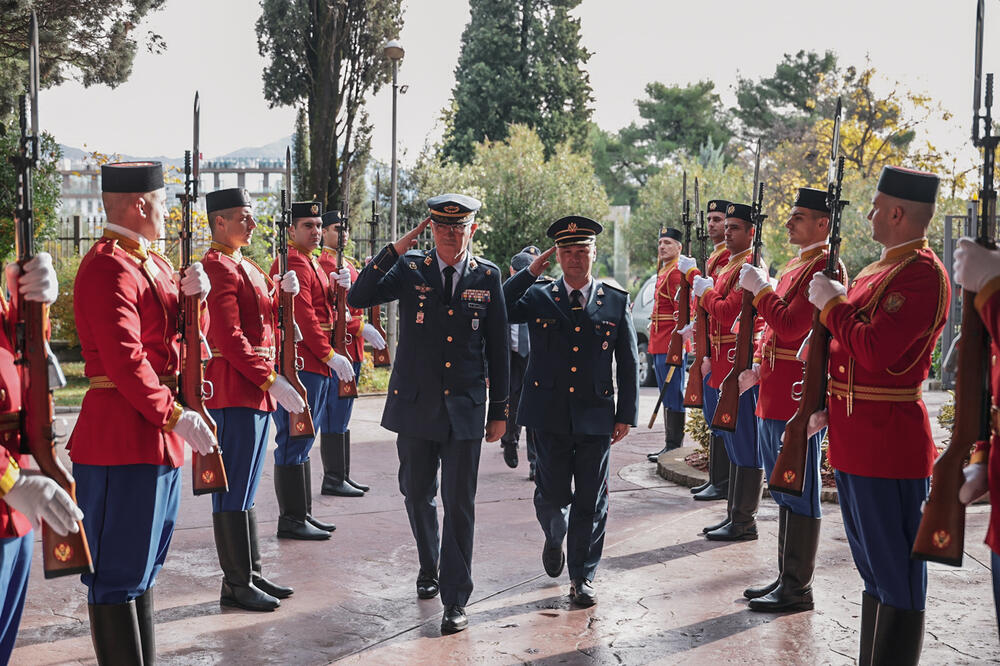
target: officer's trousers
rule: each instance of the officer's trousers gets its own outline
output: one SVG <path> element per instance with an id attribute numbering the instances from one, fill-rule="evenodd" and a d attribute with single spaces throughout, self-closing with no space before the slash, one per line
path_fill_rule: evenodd
<path id="1" fill-rule="evenodd" d="M 516 423 L 517 411 L 523 388 L 524 375 L 526 371 L 528 358 L 520 356 L 517 352 L 511 351 L 510 356 L 510 377 L 509 408 L 505 432 L 501 439 L 502 443 L 518 445 L 520 433 L 522 427 Z M 529 464 L 533 466 L 536 456 L 536 448 L 534 430 L 525 426 L 526 453 Z"/>
<path id="2" fill-rule="evenodd" d="M 327 433 L 342 433 L 347 432 L 354 405 L 355 398 L 339 398 L 339 381 L 335 374 L 330 379 L 322 422 L 322 432 Z M 356 378 L 360 374 L 361 362 L 352 363 Z"/>
<path id="3" fill-rule="evenodd" d="M 25 600 L 25 594 L 27 590 L 35 532 L 30 530 L 25 536 L 0 539 L 0 590 L 3 596 L 0 606 L 0 664 L 7 664 L 13 651 Z"/>
<path id="4" fill-rule="evenodd" d="M 687 356 L 684 354 L 681 366 L 676 366 L 669 386 L 663 394 L 663 406 L 668 410 L 678 412 L 684 411 L 684 394 Z M 654 368 L 658 389 L 662 391 L 664 382 L 669 371 L 666 361 L 667 354 L 653 354 Z"/>
<path id="5" fill-rule="evenodd" d="M 820 448 L 826 429 L 824 428 L 807 440 L 807 454 L 802 497 L 776 491 L 771 492 L 771 496 L 779 506 L 783 506 L 793 513 L 814 518 L 821 518 L 820 489 Z M 765 473 L 765 479 L 770 479 L 781 447 L 781 439 L 785 428 L 786 422 L 780 420 L 757 417 L 757 430 L 759 446 Z"/>
<path id="6" fill-rule="evenodd" d="M 580 579 L 593 580 L 602 555 L 609 502 L 608 487 L 610 451 L 610 435 L 576 435 L 536 431 L 536 488 L 534 498 L 536 516 L 548 542 L 559 543 L 566 537 L 567 568 L 571 580 Z"/>
<path id="7" fill-rule="evenodd" d="M 208 410 L 215 421 L 229 488 L 226 493 L 212 493 L 213 513 L 249 510 L 253 505 L 265 461 L 269 421 L 267 412 L 241 407 Z"/>
<path id="8" fill-rule="evenodd" d="M 121 604 L 142 595 L 155 584 L 156 577 L 163 564 L 171 541 L 180 501 L 181 469 L 163 465 L 141 464 L 102 466 L 75 463 L 73 467 L 73 475 L 77 483 L 78 504 L 84 514 L 83 521 L 93 562 L 94 573 L 81 575 L 81 580 L 88 588 L 88 604 Z"/>
<path id="9" fill-rule="evenodd" d="M 291 437 L 289 433 L 289 413 L 282 407 L 278 405 L 272 415 L 276 428 L 276 445 L 274 456 L 276 465 L 295 465 L 303 463 L 308 459 L 315 437 Z M 299 371 L 298 376 L 306 391 L 306 399 L 311 411 L 315 433 L 325 429 L 326 402 L 332 379 L 313 372 Z"/>
<path id="10" fill-rule="evenodd" d="M 741 467 L 756 468 L 761 468 L 762 464 L 757 435 L 757 419 L 755 412 L 758 393 L 758 387 L 754 386 L 741 394 L 739 398 L 737 423 L 735 432 L 720 431 L 723 437 L 727 453 L 734 464 Z"/>
<path id="11" fill-rule="evenodd" d="M 403 496 L 412 532 L 416 542 L 421 570 L 431 574 L 439 570 L 439 588 L 443 604 L 465 606 L 474 588 L 471 571 L 474 539 L 475 501 L 482 440 L 450 439 L 446 442 L 421 439 L 400 434 L 397 438 L 397 451 L 400 463 L 398 476 L 400 492 Z M 441 471 L 440 489 L 444 512 L 443 529 L 439 538 L 436 497 L 438 489 L 438 467 Z"/>
<path id="12" fill-rule="evenodd" d="M 927 584 L 927 566 L 924 560 L 911 559 L 910 554 L 922 516 L 921 508 L 929 489 L 929 479 L 891 479 L 868 477 L 845 473 L 838 470 L 835 474 L 845 530 L 855 564 L 865 584 L 865 591 L 884 604 L 903 609 L 924 610 Z"/>
<path id="13" fill-rule="evenodd" d="M 703 404 L 702 411 L 706 423 L 713 435 L 721 435 L 723 431 L 711 428 L 715 411 L 719 397 L 719 390 L 709 386 L 710 373 L 703 376 Z"/>

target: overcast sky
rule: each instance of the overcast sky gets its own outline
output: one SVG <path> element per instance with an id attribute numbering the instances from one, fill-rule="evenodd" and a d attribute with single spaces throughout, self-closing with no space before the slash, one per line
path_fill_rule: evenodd
<path id="1" fill-rule="evenodd" d="M 842 64 L 864 64 L 865 55 L 887 79 L 903 81 L 912 90 L 929 93 L 956 116 L 949 124 L 939 123 L 932 131 L 932 140 L 949 147 L 964 147 L 970 128 L 975 0 L 909 0 L 840 0 L 834 3 L 811 0 L 684 0 L 584 0 L 576 12 L 582 22 L 582 42 L 593 54 L 587 66 L 594 94 L 594 120 L 605 129 L 616 130 L 637 118 L 635 102 L 649 81 L 684 84 L 706 78 L 713 80 L 727 105 L 732 104 L 736 75 L 754 78 L 772 73 L 782 54 L 803 49 L 836 51 Z M 142 26 L 162 34 L 169 47 L 163 55 L 138 54 L 130 81 L 114 90 L 71 83 L 41 93 L 41 124 L 64 145 L 144 156 L 180 156 L 190 141 L 190 115 L 194 90 L 201 89 L 202 151 L 206 159 L 243 147 L 268 143 L 293 131 L 294 111 L 288 108 L 269 109 L 262 95 L 262 58 L 258 55 L 254 24 L 261 10 L 256 0 L 170 0 Z M 411 164 L 426 141 L 441 137 L 440 113 L 451 95 L 462 30 L 470 18 L 467 0 L 404 0 L 405 24 L 400 39 L 406 51 L 399 80 L 409 88 L 399 99 L 399 136 L 403 164 Z M 368 102 L 375 129 L 373 156 L 388 162 L 391 148 L 391 86 L 387 86 Z M 986 71 L 1000 70 L 1000 1 L 987 0 Z"/>

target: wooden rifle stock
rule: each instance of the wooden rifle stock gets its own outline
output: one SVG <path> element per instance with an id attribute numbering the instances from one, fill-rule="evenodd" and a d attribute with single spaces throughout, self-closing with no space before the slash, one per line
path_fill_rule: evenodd
<path id="1" fill-rule="evenodd" d="M 666 360 L 666 364 L 672 366 L 682 366 L 684 358 L 684 342 L 680 331 L 690 323 L 690 296 L 691 292 L 689 284 L 685 277 L 681 282 L 678 299 L 678 317 L 669 342 Z"/>
<path id="2" fill-rule="evenodd" d="M 702 408 L 704 403 L 703 393 L 704 389 L 704 377 L 702 371 L 702 359 L 709 354 L 709 344 L 707 332 L 707 323 L 708 313 L 699 303 L 695 320 L 693 342 L 694 340 L 695 359 L 690 368 L 684 401 L 684 407 Z"/>
<path id="3" fill-rule="evenodd" d="M 290 437 L 315 437 L 315 432 L 305 388 L 298 377 L 297 370 L 302 360 L 298 357 L 294 335 L 295 327 L 293 294 L 281 290 L 279 298 L 281 333 L 279 356 L 279 373 L 289 382 L 305 403 L 305 408 L 300 414 L 288 413 Z"/>
<path id="4" fill-rule="evenodd" d="M 346 329 L 347 306 L 346 308 L 347 290 L 339 285 L 333 288 L 337 311 L 337 319 L 334 329 L 334 350 L 339 354 L 350 359 L 347 347 L 350 336 Z M 352 398 L 357 397 L 357 387 L 356 380 L 343 381 L 338 379 L 338 398 Z M 338 253 L 338 270 L 343 269 L 342 248 Z"/>
<path id="5" fill-rule="evenodd" d="M 384 340 L 388 340 L 386 332 L 381 323 L 381 315 L 380 306 L 376 305 L 368 309 L 369 322 Z M 381 349 L 373 349 L 372 352 L 373 363 L 374 367 L 387 367 L 391 365 L 388 347 Z"/>
<path id="6" fill-rule="evenodd" d="M 737 425 L 738 410 L 740 393 L 739 388 L 739 374 L 750 367 L 753 342 L 755 311 L 753 304 L 753 294 L 748 290 L 743 290 L 742 302 L 736 345 L 734 351 L 733 367 L 721 384 L 719 400 L 713 419 L 712 427 L 735 433 Z"/>

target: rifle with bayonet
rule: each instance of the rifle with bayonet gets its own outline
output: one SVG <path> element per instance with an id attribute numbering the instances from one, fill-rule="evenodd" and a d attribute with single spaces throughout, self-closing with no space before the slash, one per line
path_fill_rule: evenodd
<path id="1" fill-rule="evenodd" d="M 733 359 L 733 367 L 720 386 L 720 395 L 712 426 L 730 432 L 735 432 L 737 426 L 739 397 L 739 373 L 752 367 L 756 309 L 753 304 L 754 296 L 749 290 L 743 290 L 741 310 L 738 320 L 738 326 L 736 346 L 732 351 Z M 762 213 L 762 206 L 764 183 L 759 178 L 761 144 L 758 138 L 756 151 L 752 197 L 751 216 L 754 232 L 752 243 L 751 264 L 757 267 L 760 263 L 763 243 L 763 221 L 767 216 Z"/>
<path id="2" fill-rule="evenodd" d="M 48 306 L 42 303 L 23 299 L 12 290 L 11 296 L 16 314 L 16 362 L 19 366 L 22 392 L 20 434 L 22 451 L 32 455 L 42 473 L 54 480 L 76 501 L 74 481 L 59 459 L 55 449 L 56 438 L 53 429 L 52 383 L 49 372 L 50 354 L 46 338 L 49 327 Z M 20 95 L 20 135 L 18 152 L 14 159 L 17 175 L 17 196 L 15 240 L 18 264 L 22 267 L 35 256 L 32 171 L 38 167 L 40 148 L 38 113 L 39 62 L 37 17 L 32 11 L 29 32 L 29 78 L 28 95 Z M 45 578 L 93 572 L 91 556 L 81 520 L 78 533 L 60 536 L 46 524 L 42 525 L 43 565 Z"/>
<path id="3" fill-rule="evenodd" d="M 911 554 L 913 558 L 961 566 L 963 557 L 966 506 L 959 501 L 959 491 L 964 480 L 963 464 L 973 444 L 990 439 L 990 415 L 991 395 L 989 367 L 991 339 L 974 305 L 975 293 L 963 288 L 962 303 L 961 336 L 957 347 L 958 356 L 954 395 L 955 403 L 955 416 L 949 445 L 934 463 L 930 491 Z M 979 0 L 977 10 L 975 59 L 973 141 L 975 146 L 983 150 L 982 185 L 979 194 L 979 208 L 975 243 L 992 250 L 996 248 L 996 205 L 997 193 L 994 187 L 995 151 L 1000 138 L 992 133 L 993 74 L 987 73 L 985 88 L 985 114 L 981 114 L 982 57 L 984 2 Z"/>
<path id="4" fill-rule="evenodd" d="M 333 290 L 336 306 L 337 319 L 334 327 L 333 346 L 337 353 L 349 359 L 348 345 L 352 342 L 352 335 L 347 332 L 347 321 L 348 311 L 346 303 L 347 299 L 347 289 L 339 285 L 330 285 Z M 344 247 L 348 222 L 350 189 L 350 169 L 348 169 L 344 178 L 342 200 L 341 219 L 338 229 L 338 235 L 337 268 L 338 272 L 344 269 Z M 343 398 L 357 398 L 357 385 L 355 377 L 346 381 L 338 379 L 338 397 Z"/>
<path id="5" fill-rule="evenodd" d="M 198 295 L 187 296 L 181 294 L 179 299 L 178 329 L 181 336 L 180 375 L 178 382 L 178 402 L 200 415 L 215 436 L 217 429 L 214 420 L 207 411 L 204 401 L 212 395 L 212 385 L 204 379 L 202 359 L 201 303 Z M 191 265 L 193 249 L 193 231 L 192 226 L 193 206 L 197 202 L 200 172 L 199 134 L 200 120 L 200 109 L 199 96 L 196 91 L 193 110 L 193 149 L 185 152 L 184 162 L 185 178 L 184 192 L 178 195 L 182 205 L 182 219 L 179 237 L 182 274 Z M 228 491 L 228 482 L 221 454 L 217 446 L 211 453 L 203 455 L 195 452 L 192 457 L 193 493 L 197 495 Z"/>
<path id="6" fill-rule="evenodd" d="M 377 232 L 380 225 L 380 215 L 377 207 L 380 185 L 379 173 L 376 173 L 375 197 L 372 202 L 372 214 L 370 222 L 370 256 L 375 257 L 377 248 L 376 243 Z M 368 309 L 368 320 L 385 341 L 389 340 L 381 322 L 381 313 L 379 305 L 374 305 Z M 388 367 L 391 363 L 388 346 L 381 349 L 372 349 L 373 367 Z"/>
<path id="7" fill-rule="evenodd" d="M 295 336 L 294 295 L 279 288 L 278 324 L 279 342 L 277 372 L 289 382 L 303 400 L 305 408 L 300 414 L 288 413 L 289 423 L 289 437 L 294 438 L 315 438 L 315 431 L 305 388 L 299 378 L 297 372 L 303 365 L 302 359 L 298 356 Z M 288 235 L 292 222 L 291 199 L 292 175 L 290 149 L 286 147 L 286 164 L 284 178 L 284 186 L 281 192 L 281 213 L 276 226 L 278 275 L 282 277 L 288 273 Z"/>
<path id="8" fill-rule="evenodd" d="M 708 315 L 699 299 L 696 312 L 693 333 L 693 345 L 695 353 L 695 360 L 691 367 L 688 377 L 688 383 L 685 391 L 684 406 L 688 407 L 699 408 L 703 407 L 704 377 L 702 371 L 702 362 L 704 357 L 710 354 L 707 319 Z M 704 275 L 707 270 L 707 258 L 708 234 L 705 224 L 704 211 L 701 209 L 698 178 L 695 182 L 695 207 L 698 211 L 699 224 L 696 234 L 700 244 L 699 265 L 701 271 Z"/>
<path id="9" fill-rule="evenodd" d="M 797 496 L 802 496 L 808 455 L 809 423 L 811 416 L 826 409 L 830 333 L 820 320 L 820 311 L 815 310 L 812 327 L 797 355 L 805 360 L 803 379 L 792 386 L 792 397 L 799 402 L 796 412 L 786 425 L 782 439 L 782 446 L 768 483 L 769 489 Z M 829 250 L 824 275 L 833 280 L 843 280 L 844 276 L 840 269 L 841 221 L 843 208 L 850 203 L 841 198 L 845 159 L 839 152 L 842 101 L 838 99 L 834 121 L 827 191 L 827 206 L 830 211 L 830 227 Z"/>

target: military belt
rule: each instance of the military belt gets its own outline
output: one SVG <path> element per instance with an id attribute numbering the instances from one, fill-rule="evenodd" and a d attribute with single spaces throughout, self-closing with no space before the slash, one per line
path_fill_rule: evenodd
<path id="1" fill-rule="evenodd" d="M 97 376 L 89 378 L 89 389 L 110 389 L 117 388 L 114 382 L 108 376 Z M 163 385 L 172 390 L 177 390 L 178 382 L 178 377 L 175 373 L 168 375 L 158 375 L 158 379 Z"/>
<path id="2" fill-rule="evenodd" d="M 777 347 L 769 345 L 764 350 L 764 358 L 768 359 L 770 363 L 770 367 L 773 368 L 775 360 L 796 361 L 801 361 L 798 357 L 798 350 L 794 349 Z"/>
<path id="3" fill-rule="evenodd" d="M 274 347 L 253 346 L 252 351 L 258 356 L 269 361 L 273 361 L 277 355 Z M 219 349 L 213 347 L 211 351 L 212 358 L 225 358 Z"/>
<path id="4" fill-rule="evenodd" d="M 324 331 L 332 331 L 333 329 L 333 324 L 326 324 L 320 323 L 322 324 L 319 324 L 320 329 Z"/>
<path id="5" fill-rule="evenodd" d="M 17 430 L 19 429 L 21 421 L 21 412 L 9 412 L 11 413 L 0 414 L 0 432 L 5 432 Z"/>
<path id="6" fill-rule="evenodd" d="M 867 386 L 856 384 L 851 384 L 830 379 L 828 392 L 833 396 L 846 397 L 850 400 L 859 400 L 885 402 L 914 402 L 922 398 L 922 386 L 900 388 L 892 387 Z"/>

